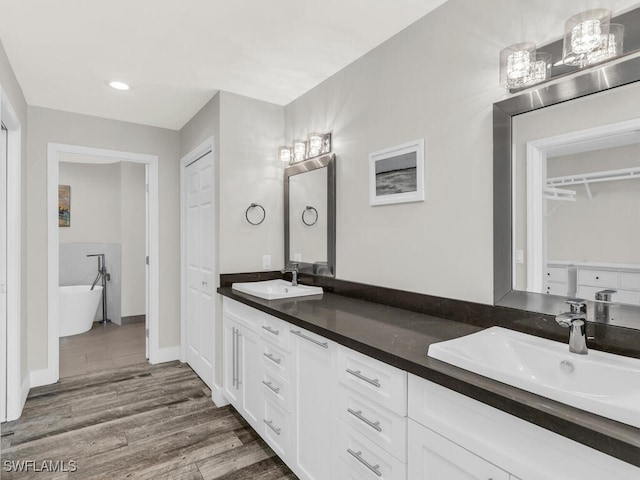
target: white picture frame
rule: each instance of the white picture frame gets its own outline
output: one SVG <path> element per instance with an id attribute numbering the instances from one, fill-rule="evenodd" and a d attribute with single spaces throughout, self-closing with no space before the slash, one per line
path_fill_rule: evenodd
<path id="1" fill-rule="evenodd" d="M 424 180 L 424 138 L 371 153 L 369 157 L 369 181 L 370 205 L 375 206 L 402 203 L 424 201 L 425 197 Z"/>

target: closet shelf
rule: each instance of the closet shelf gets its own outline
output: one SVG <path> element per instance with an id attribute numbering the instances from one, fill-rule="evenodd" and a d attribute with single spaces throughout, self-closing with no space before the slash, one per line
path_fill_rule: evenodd
<path id="1" fill-rule="evenodd" d="M 554 187 L 576 185 L 610 181 L 634 179 L 635 178 L 640 178 L 640 167 L 635 167 L 622 169 L 571 175 L 549 178 L 547 180 L 547 187 Z"/>

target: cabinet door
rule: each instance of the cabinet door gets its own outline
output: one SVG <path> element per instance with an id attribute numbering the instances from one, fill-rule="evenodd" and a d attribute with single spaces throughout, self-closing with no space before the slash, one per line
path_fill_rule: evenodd
<path id="1" fill-rule="evenodd" d="M 421 425 L 409 419 L 408 440 L 408 478 L 412 480 L 509 480 L 510 476 L 508 473 Z"/>
<path id="2" fill-rule="evenodd" d="M 261 428 L 258 423 L 262 421 L 261 415 L 264 403 L 264 397 L 261 386 L 261 363 L 259 357 L 259 335 L 245 327 L 239 328 L 239 373 L 241 404 L 241 408 L 238 409 L 243 415 L 246 420 L 257 430 Z"/>
<path id="3" fill-rule="evenodd" d="M 232 321 L 228 317 L 224 317 L 223 326 L 223 372 L 224 394 L 226 398 L 236 409 L 240 410 L 239 402 L 240 396 L 240 385 L 238 382 L 238 355 L 237 357 L 239 327 L 237 323 Z"/>
<path id="4" fill-rule="evenodd" d="M 334 433 L 336 420 L 336 413 L 332 407 L 336 388 L 336 344 L 322 337 L 299 328 L 291 327 L 293 369 L 294 407 L 294 446 L 293 469 L 304 480 L 325 480 L 335 478 L 332 469 L 335 463 L 333 456 Z"/>

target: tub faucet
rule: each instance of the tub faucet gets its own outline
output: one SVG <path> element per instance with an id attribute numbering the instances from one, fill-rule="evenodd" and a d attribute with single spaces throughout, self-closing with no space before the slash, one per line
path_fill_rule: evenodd
<path id="1" fill-rule="evenodd" d="M 587 307 L 583 300 L 576 299 L 566 301 L 570 306 L 571 311 L 559 314 L 554 318 L 559 325 L 570 329 L 569 346 L 569 352 L 584 355 L 588 354 L 586 329 L 587 313 Z"/>
<path id="2" fill-rule="evenodd" d="M 292 263 L 290 268 L 288 269 L 286 268 L 281 271 L 281 273 L 292 273 L 292 286 L 297 286 L 298 284 L 298 278 L 297 280 L 298 274 L 298 263 Z"/>

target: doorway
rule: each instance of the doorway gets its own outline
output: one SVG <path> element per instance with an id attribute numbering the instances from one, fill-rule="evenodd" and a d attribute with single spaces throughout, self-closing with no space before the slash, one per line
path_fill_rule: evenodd
<path id="1" fill-rule="evenodd" d="M 150 363 L 160 363 L 158 317 L 159 313 L 158 228 L 159 219 L 158 212 L 158 156 L 101 149 L 72 145 L 55 144 L 49 143 L 48 148 L 48 294 L 48 368 L 32 376 L 31 386 L 55 383 L 60 376 L 60 342 L 59 338 L 60 328 L 59 310 L 60 300 L 59 288 L 60 274 L 60 234 L 58 205 L 59 199 L 60 162 L 71 157 L 99 158 L 105 161 L 144 164 L 146 172 L 145 200 L 146 218 L 145 222 L 146 240 L 145 285 L 146 295 L 146 320 L 145 331 L 147 355 Z"/>

